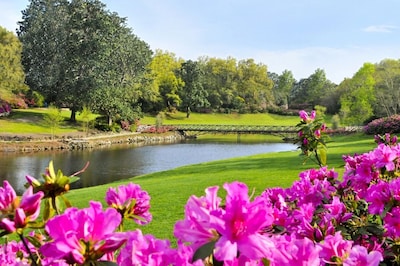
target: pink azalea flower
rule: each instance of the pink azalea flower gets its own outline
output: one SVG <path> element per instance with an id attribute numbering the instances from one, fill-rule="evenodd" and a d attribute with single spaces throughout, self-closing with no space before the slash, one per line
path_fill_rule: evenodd
<path id="1" fill-rule="evenodd" d="M 322 265 L 319 257 L 319 253 L 321 249 L 321 247 L 315 245 L 313 241 L 307 238 L 298 239 L 292 235 L 286 235 L 280 236 L 278 235 L 273 237 L 273 239 L 276 249 L 272 254 L 270 259 L 271 261 L 270 266 L 291 265 L 298 265 L 317 266 Z"/>
<path id="2" fill-rule="evenodd" d="M 394 207 L 391 211 L 387 213 L 384 219 L 384 226 L 386 230 L 385 235 L 386 236 L 390 237 L 393 239 L 400 238 L 400 225 L 399 221 L 400 213 L 400 207 Z"/>
<path id="3" fill-rule="evenodd" d="M 369 212 L 372 214 L 376 214 L 380 215 L 384 210 L 385 204 L 390 201 L 391 197 L 389 188 L 390 189 L 391 187 L 388 183 L 381 180 L 378 180 L 378 182 L 370 187 L 369 187 L 365 196 L 365 200 L 370 203 L 368 207 Z"/>
<path id="4" fill-rule="evenodd" d="M 257 259 L 269 257 L 273 244 L 270 238 L 262 233 L 262 229 L 271 225 L 273 221 L 272 210 L 265 207 L 262 200 L 250 202 L 248 194 L 248 190 L 245 184 L 237 182 L 223 185 L 227 193 L 225 210 L 220 209 L 211 212 L 213 219 L 212 225 L 221 236 L 216 242 L 214 254 L 217 260 L 228 261 L 235 259 L 238 253 L 250 259 Z"/>
<path id="5" fill-rule="evenodd" d="M 218 186 L 206 188 L 206 196 L 200 197 L 200 198 L 193 195 L 190 197 L 185 207 L 185 220 L 177 221 L 174 228 L 174 236 L 184 242 L 189 242 L 193 245 L 191 247 L 195 250 L 202 245 L 218 238 L 218 234 L 211 224 L 211 212 L 220 208 L 219 205 L 221 200 L 218 196 L 217 198 Z"/>
<path id="6" fill-rule="evenodd" d="M 47 258 L 58 260 L 63 259 L 69 264 L 77 263 L 81 264 L 85 262 L 92 262 L 101 259 L 103 256 L 113 252 L 123 245 L 126 239 L 123 233 L 116 233 L 114 232 L 120 223 L 121 217 L 115 209 L 110 208 L 103 211 L 101 203 L 92 201 L 89 208 L 84 209 L 70 208 L 65 211 L 64 214 L 56 216 L 47 222 L 45 228 L 49 235 L 52 241 L 45 244 L 40 248 L 40 252 Z"/>
<path id="7" fill-rule="evenodd" d="M 126 245 L 121 249 L 117 259 L 118 265 L 155 265 L 162 266 L 175 265 L 190 266 L 192 265 L 197 266 L 204 265 L 201 260 L 192 263 L 193 251 L 191 248 L 178 243 L 178 249 L 171 249 L 169 240 L 160 240 L 151 235 L 143 235 L 141 231 L 137 229 L 137 230 L 126 233 L 128 239 Z"/>
<path id="8" fill-rule="evenodd" d="M 334 196 L 331 203 L 327 204 L 324 204 L 324 206 L 327 211 L 325 215 L 326 219 L 331 220 L 331 219 L 335 219 L 338 223 L 344 222 L 351 218 L 352 214 L 350 213 L 346 213 L 346 208 L 344 204 L 340 201 L 339 197 L 335 196 Z"/>
<path id="9" fill-rule="evenodd" d="M 310 116 L 305 110 L 301 110 L 300 112 L 299 110 L 299 115 L 301 120 L 307 123 L 308 123 L 314 120 L 316 116 L 316 112 L 314 109 L 310 114 Z"/>
<path id="10" fill-rule="evenodd" d="M 150 207 L 150 197 L 146 191 L 142 190 L 140 186 L 136 184 L 130 183 L 127 185 L 122 185 L 118 187 L 118 189 L 111 188 L 111 187 L 107 190 L 105 199 L 107 204 L 111 207 L 115 208 L 121 214 L 123 218 L 132 219 L 139 224 L 146 224 L 150 222 L 153 217 L 149 211 Z"/>
<path id="11" fill-rule="evenodd" d="M 14 201 L 16 200 L 17 196 L 15 191 L 9 183 L 8 181 L 3 181 L 3 187 L 0 187 L 0 209 L 2 212 L 6 212 L 14 210 L 13 209 Z"/>
<path id="12" fill-rule="evenodd" d="M 385 167 L 387 171 L 392 171 L 395 169 L 395 165 L 394 160 L 397 158 L 397 154 L 391 147 L 384 144 L 380 144 L 373 152 L 374 160 L 375 158 L 375 163 L 376 167 L 381 168 Z"/>
<path id="13" fill-rule="evenodd" d="M 369 254 L 366 248 L 362 246 L 356 245 L 357 246 L 353 246 L 351 250 L 348 258 L 343 262 L 343 266 L 366 266 L 364 265 L 373 266 L 378 266 L 383 259 L 383 258 L 382 254 L 378 251 L 371 251 Z"/>
<path id="14" fill-rule="evenodd" d="M 0 209 L 1 213 L 6 214 L 0 221 L 0 228 L 10 233 L 14 232 L 20 228 L 25 228 L 30 221 L 36 220 L 39 215 L 40 211 L 40 202 L 43 197 L 43 192 L 40 192 L 33 194 L 33 188 L 30 186 L 24 193 L 20 202 L 14 190 L 8 182 L 9 181 L 4 181 L 4 188 L 0 188 Z"/>
<path id="15" fill-rule="evenodd" d="M 28 259 L 26 259 L 28 256 L 22 243 L 23 242 L 9 241 L 8 241 L 4 244 L 0 245 L 0 261 L 2 266 L 9 266 L 22 265 L 20 266 L 27 265 L 31 265 Z"/>
<path id="16" fill-rule="evenodd" d="M 342 259 L 342 261 L 346 258 L 350 251 L 352 246 L 353 241 L 344 240 L 340 232 L 336 232 L 335 235 L 332 235 L 326 236 L 325 240 L 320 244 L 322 248 L 321 252 L 320 253 L 320 257 L 326 262 L 330 262 L 333 257 Z"/>

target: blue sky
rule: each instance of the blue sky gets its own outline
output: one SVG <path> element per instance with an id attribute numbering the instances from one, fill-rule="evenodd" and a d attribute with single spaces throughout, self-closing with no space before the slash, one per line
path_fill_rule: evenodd
<path id="1" fill-rule="evenodd" d="M 103 0 L 109 10 L 116 12 L 122 17 L 127 17 L 128 24 L 136 35 L 148 43 L 153 50 L 158 49 L 171 52 L 179 58 L 196 60 L 201 56 L 224 58 L 230 56 L 239 60 L 251 58 L 268 66 L 268 70 L 279 74 L 286 69 L 292 71 L 296 79 L 307 78 L 318 68 L 324 69 L 328 79 L 338 84 L 346 77 L 351 77 L 366 62 L 377 63 L 386 58 L 400 59 L 400 0 L 242 0 Z M 29 5 L 29 0 L 0 0 L 0 25 L 14 31 L 16 27 L 16 22 L 21 19 L 21 11 Z"/>

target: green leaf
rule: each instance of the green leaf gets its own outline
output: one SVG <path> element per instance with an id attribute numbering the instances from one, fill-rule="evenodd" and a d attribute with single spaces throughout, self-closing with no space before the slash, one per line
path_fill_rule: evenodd
<path id="1" fill-rule="evenodd" d="M 37 238 L 30 236 L 25 236 L 25 237 L 31 244 L 37 248 L 41 247 L 42 244 L 40 242 Z"/>
<path id="2" fill-rule="evenodd" d="M 118 264 L 114 262 L 110 261 L 97 261 L 95 262 L 90 265 L 101 266 L 118 266 Z"/>
<path id="3" fill-rule="evenodd" d="M 327 153 L 325 148 L 320 148 L 319 151 L 320 156 L 320 160 L 323 166 L 324 164 L 324 167 L 327 163 Z"/>
<path id="4" fill-rule="evenodd" d="M 215 246 L 216 241 L 211 241 L 199 247 L 196 251 L 193 256 L 193 262 L 200 259 L 203 260 L 212 254 L 213 251 Z"/>
<path id="5" fill-rule="evenodd" d="M 44 202 L 43 219 L 45 221 L 49 220 L 53 215 L 53 210 L 50 205 L 51 205 L 50 202 L 50 198 L 47 198 Z"/>
<path id="6" fill-rule="evenodd" d="M 72 205 L 68 199 L 64 196 L 63 195 L 61 196 L 63 200 L 66 207 L 68 208 L 72 207 Z"/>
<path id="7" fill-rule="evenodd" d="M 48 166 L 49 173 L 51 178 L 55 178 L 56 176 L 54 169 L 53 161 L 51 160 L 49 163 L 49 168 Z"/>
<path id="8" fill-rule="evenodd" d="M 73 183 L 79 180 L 80 178 L 76 176 L 70 176 L 69 179 L 69 184 Z"/>
<path id="9" fill-rule="evenodd" d="M 36 229 L 40 229 L 44 228 L 45 223 L 43 222 L 35 221 L 33 222 L 29 222 L 28 225 L 30 228 Z"/>

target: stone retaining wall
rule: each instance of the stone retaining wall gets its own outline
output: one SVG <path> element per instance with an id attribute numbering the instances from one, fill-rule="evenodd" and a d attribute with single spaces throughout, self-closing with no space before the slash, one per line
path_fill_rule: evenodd
<path id="1" fill-rule="evenodd" d="M 31 152 L 57 150 L 70 150 L 91 149 L 105 147 L 117 144 L 148 145 L 158 143 L 171 143 L 185 139 L 186 138 L 177 132 L 171 132 L 167 134 L 140 134 L 134 133 L 120 134 L 100 135 L 84 138 L 61 138 L 53 140 L 49 139 L 36 139 L 28 136 L 16 136 L 2 137 L 0 141 L 0 152 Z"/>

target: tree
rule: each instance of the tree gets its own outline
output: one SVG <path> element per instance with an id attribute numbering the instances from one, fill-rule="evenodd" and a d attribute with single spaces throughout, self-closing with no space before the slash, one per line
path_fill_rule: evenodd
<path id="1" fill-rule="evenodd" d="M 273 91 L 273 95 L 275 100 L 275 104 L 279 106 L 283 106 L 288 109 L 289 103 L 289 98 L 290 92 L 292 89 L 296 81 L 291 71 L 287 70 L 284 70 L 281 75 L 278 75 L 274 73 L 269 74 L 268 76 L 274 81 Z"/>
<path id="2" fill-rule="evenodd" d="M 152 87 L 154 93 L 153 102 L 144 102 L 148 105 L 153 105 L 153 111 L 157 113 L 167 108 L 171 111 L 180 105 L 182 101 L 179 95 L 179 91 L 183 86 L 184 84 L 182 80 L 178 75 L 183 60 L 177 59 L 173 53 L 165 52 L 161 50 L 157 50 L 151 61 L 149 65 L 149 70 L 148 75 L 150 80 L 152 80 L 151 89 Z"/>
<path id="3" fill-rule="evenodd" d="M 53 140 L 56 130 L 60 127 L 61 123 L 64 119 L 61 113 L 61 110 L 55 106 L 54 105 L 50 105 L 48 108 L 48 110 L 44 118 L 44 120 L 45 124 L 49 127 L 51 131 L 51 136 Z"/>
<path id="4" fill-rule="evenodd" d="M 17 37 L 13 33 L 8 31 L 4 28 L 0 27 L 0 85 L 0 100 L 9 101 L 13 101 L 18 93 L 25 92 L 28 88 L 24 83 L 25 79 L 25 75 L 22 66 L 21 61 L 21 57 L 22 47 L 20 42 Z"/>
<path id="5" fill-rule="evenodd" d="M 33 88 L 45 95 L 48 100 L 71 109 L 71 120 L 75 121 L 76 112 L 80 110 L 93 93 L 100 88 L 118 88 L 123 85 L 133 88 L 151 57 L 151 52 L 148 45 L 132 34 L 130 29 L 126 27 L 125 19 L 106 10 L 104 4 L 97 0 L 46 0 L 42 1 L 32 0 L 29 7 L 23 11 L 23 19 L 20 23 L 18 34 L 24 46 L 23 57 L 23 62 L 28 74 L 27 82 Z"/>
<path id="6" fill-rule="evenodd" d="M 381 116 L 391 116 L 395 114 L 399 114 L 400 110 L 400 60 L 386 59 L 375 65 L 376 69 L 375 75 L 376 83 L 375 87 L 376 91 L 376 95 L 377 103 L 374 107 L 374 111 L 376 115 Z"/>
<path id="7" fill-rule="evenodd" d="M 237 80 L 238 76 L 237 69 L 237 62 L 235 58 L 229 57 L 226 59 L 212 58 L 204 57 L 200 58 L 198 62 L 203 70 L 204 75 L 202 80 L 203 88 L 207 91 L 208 95 L 208 100 L 212 109 L 216 110 L 228 110 L 234 108 L 233 104 L 233 100 L 237 94 Z"/>
<path id="8" fill-rule="evenodd" d="M 251 112 L 265 110 L 267 107 L 272 105 L 274 101 L 272 91 L 273 84 L 272 80 L 268 78 L 267 66 L 260 63 L 256 64 L 253 59 L 248 59 L 239 61 L 238 66 L 238 78 L 239 82 L 238 87 L 238 95 L 245 100 L 245 110 Z"/>
<path id="9" fill-rule="evenodd" d="M 203 77 L 203 74 L 202 70 L 197 62 L 189 60 L 182 64 L 179 74 L 184 83 L 182 90 L 180 92 L 180 96 L 182 100 L 182 105 L 185 109 L 187 114 L 187 118 L 189 118 L 192 107 L 196 112 L 202 107 L 208 107 L 209 103 L 207 99 L 208 94 L 204 89 L 201 81 Z"/>
<path id="10" fill-rule="evenodd" d="M 105 116 L 106 116 L 109 127 L 116 121 L 126 120 L 132 122 L 137 118 L 141 116 L 141 111 L 139 106 L 137 105 L 134 106 L 132 101 L 133 97 L 129 95 L 129 90 L 125 87 L 104 87 L 96 90 L 91 94 L 90 105 L 93 109 L 93 111 Z"/>
<path id="11" fill-rule="evenodd" d="M 375 72 L 375 66 L 370 63 L 365 63 L 363 66 L 350 80 L 346 81 L 347 86 L 346 90 L 342 95 L 340 99 L 341 107 L 341 115 L 344 121 L 349 124 L 358 125 L 362 124 L 362 123 L 373 115 L 373 107 L 375 99 L 375 93 L 374 88 L 375 84 L 375 80 L 373 76 Z"/>
<path id="12" fill-rule="evenodd" d="M 19 29 L 17 32 L 19 38 L 23 45 L 22 56 L 22 63 L 24 67 L 26 75 L 26 82 L 31 90 L 37 91 L 45 97 L 47 102 L 55 102 L 58 97 L 63 88 L 64 76 L 67 71 L 67 66 L 65 62 L 67 55 L 65 48 L 67 41 L 68 34 L 66 26 L 68 24 L 67 1 L 47 0 L 42 1 L 36 0 L 31 0 L 28 8 L 22 11 L 22 21 L 19 22 Z"/>
<path id="13" fill-rule="evenodd" d="M 292 105 L 301 108 L 311 108 L 316 105 L 323 105 L 323 103 L 329 93 L 333 92 L 336 87 L 336 85 L 327 79 L 326 76 L 325 71 L 321 69 L 317 69 L 316 71 L 307 78 L 302 79 L 298 82 L 294 84 L 293 88 L 290 94 L 290 98 Z"/>

